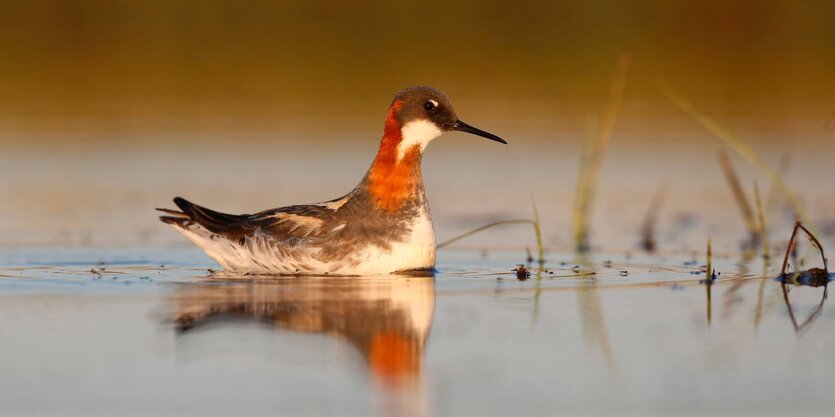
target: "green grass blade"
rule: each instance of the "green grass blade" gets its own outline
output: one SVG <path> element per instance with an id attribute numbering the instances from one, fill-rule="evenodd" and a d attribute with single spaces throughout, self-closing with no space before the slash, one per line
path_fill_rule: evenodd
<path id="1" fill-rule="evenodd" d="M 513 224 L 531 224 L 536 226 L 538 222 L 528 219 L 515 219 L 511 220 L 507 220 L 495 222 L 476 228 L 454 237 L 436 245 L 436 249 L 440 249 L 460 240 L 491 228 L 499 226 Z"/>

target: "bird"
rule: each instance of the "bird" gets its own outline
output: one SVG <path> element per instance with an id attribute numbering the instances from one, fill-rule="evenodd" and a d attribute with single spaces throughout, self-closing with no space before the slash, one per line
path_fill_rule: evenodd
<path id="1" fill-rule="evenodd" d="M 399 91 L 389 106 L 378 151 L 369 169 L 356 187 L 344 196 L 319 203 L 281 207 L 250 214 L 228 214 L 205 208 L 178 196 L 173 200 L 179 210 L 157 208 L 164 214 L 160 219 L 183 234 L 227 271 L 251 274 L 303 275 L 384 275 L 435 270 L 436 252 L 435 234 L 423 182 L 421 163 L 423 153 L 429 143 L 446 132 L 457 131 L 469 133 L 504 144 L 505 139 L 467 124 L 458 118 L 447 95 L 437 89 L 427 86 L 414 86 Z"/>

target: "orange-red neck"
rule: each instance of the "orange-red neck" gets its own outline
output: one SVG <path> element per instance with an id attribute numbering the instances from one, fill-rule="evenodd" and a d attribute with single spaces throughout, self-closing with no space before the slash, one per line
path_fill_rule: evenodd
<path id="1" fill-rule="evenodd" d="M 390 212 L 395 212 L 403 207 L 405 203 L 415 197 L 422 182 L 420 169 L 421 149 L 417 144 L 405 150 L 398 159 L 398 148 L 402 140 L 401 125 L 397 118 L 397 112 L 404 103 L 397 101 L 392 104 L 387 116 L 383 135 L 378 153 L 369 171 L 368 177 L 369 183 L 369 192 L 373 202 L 377 208 Z"/>

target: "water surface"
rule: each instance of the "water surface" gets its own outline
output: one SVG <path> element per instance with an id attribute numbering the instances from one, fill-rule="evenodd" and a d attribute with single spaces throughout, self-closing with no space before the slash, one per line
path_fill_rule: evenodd
<path id="1" fill-rule="evenodd" d="M 254 415 L 612 415 L 826 415 L 834 404 L 831 394 L 835 365 L 827 359 L 835 346 L 835 315 L 825 302 L 825 286 L 782 285 L 758 259 L 744 265 L 727 256 L 715 260 L 719 277 L 708 289 L 701 260 L 688 256 L 653 257 L 622 254 L 577 261 L 573 256 L 550 255 L 546 271 L 522 281 L 510 270 L 525 257 L 516 252 L 441 252 L 436 277 L 361 277 L 357 278 L 239 277 L 211 271 L 212 262 L 196 249 L 151 250 L 19 249 L 0 252 L 0 415 Z"/>

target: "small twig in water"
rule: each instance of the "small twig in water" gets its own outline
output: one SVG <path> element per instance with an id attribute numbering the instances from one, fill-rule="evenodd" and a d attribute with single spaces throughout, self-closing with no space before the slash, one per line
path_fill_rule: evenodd
<path id="1" fill-rule="evenodd" d="M 798 230 L 802 230 L 818 249 L 820 253 L 824 266 L 823 270 L 825 274 L 829 275 L 828 266 L 828 261 L 823 250 L 823 248 L 820 242 L 809 229 L 808 229 L 800 222 L 796 222 L 795 227 L 793 231 L 787 247 L 781 271 L 781 276 L 787 275 L 788 263 L 788 258 L 794 247 Z"/>

